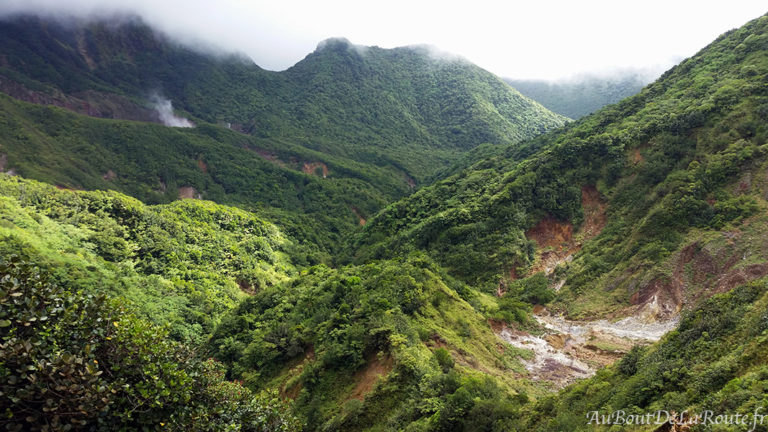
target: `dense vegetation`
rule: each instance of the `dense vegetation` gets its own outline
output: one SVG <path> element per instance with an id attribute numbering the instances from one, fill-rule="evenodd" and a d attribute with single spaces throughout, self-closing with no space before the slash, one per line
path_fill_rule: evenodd
<path id="1" fill-rule="evenodd" d="M 71 430 L 135 430 L 214 431 L 231 430 L 261 432 L 298 430 L 300 424 L 290 413 L 288 407 L 273 394 L 267 393 L 256 395 L 239 385 L 224 380 L 220 364 L 199 359 L 189 349 L 169 340 L 166 332 L 131 313 L 121 304 L 86 288 L 68 289 L 51 281 L 49 273 L 30 263 L 26 256 L 0 256 L 0 405 L 2 412 L 0 423 L 6 430 L 64 431 Z"/>
<path id="2" fill-rule="evenodd" d="M 425 430 L 481 430 L 492 427 L 500 417 L 514 415 L 528 398 L 525 389 L 512 375 L 522 370 L 516 356 L 526 353 L 512 348 L 497 350 L 496 336 L 491 332 L 484 315 L 499 311 L 493 300 L 475 293 L 466 286 L 452 279 L 426 257 L 416 254 L 411 257 L 334 270 L 321 266 L 307 269 L 295 280 L 282 286 L 262 291 L 244 301 L 220 323 L 209 344 L 214 357 L 230 366 L 230 374 L 252 388 L 278 388 L 295 399 L 298 412 L 310 430 L 365 430 L 376 425 L 386 425 L 388 429 Z M 386 375 L 373 387 L 379 374 Z"/>
<path id="3" fill-rule="evenodd" d="M 185 188 L 191 195 L 256 211 L 279 224 L 301 243 L 310 262 L 330 262 L 329 254 L 338 247 L 342 233 L 352 231 L 360 222 L 354 211 L 367 217 L 392 198 L 406 193 L 408 186 L 384 171 L 343 160 L 303 151 L 306 160 L 323 157 L 330 172 L 328 178 L 300 172 L 301 168 L 268 161 L 256 152 L 269 149 L 279 156 L 281 142 L 264 143 L 257 139 L 212 125 L 199 125 L 193 129 L 171 128 L 155 124 L 98 119 L 72 114 L 62 109 L 23 103 L 0 94 L 0 140 L 0 152 L 4 158 L 6 167 L 23 176 L 70 188 L 109 189 L 126 193 L 148 203 L 167 203 L 177 199 Z"/>
<path id="4" fill-rule="evenodd" d="M 586 411 L 715 409 L 748 412 L 765 401 L 766 281 L 768 270 L 768 19 L 767 15 L 726 34 L 634 96 L 543 136 L 518 142 L 563 121 L 465 61 L 438 59 L 424 47 L 387 50 L 355 46 L 344 40 L 329 40 L 288 72 L 266 72 L 242 59 L 199 55 L 158 36 L 139 23 L 43 26 L 29 17 L 0 24 L 0 44 L 7 47 L 0 71 L 10 97 L 0 96 L 0 168 L 22 176 L 0 175 L 0 424 L 12 430 L 126 429 L 219 430 L 484 431 L 586 429 Z M 685 308 L 678 328 L 656 345 L 634 348 L 618 363 L 556 395 L 526 369 L 534 352 L 503 343 L 497 334 L 507 331 L 537 335 L 543 331 L 530 316 L 535 304 L 578 317 L 616 317 L 637 312 L 646 300 L 670 316 Z M 169 128 L 150 121 L 142 90 L 154 84 L 197 124 L 195 128 Z M 443 179 L 387 206 L 430 176 Z M 100 99 L 88 117 L 76 104 Z M 550 269 L 543 254 L 559 258 Z"/>
<path id="5" fill-rule="evenodd" d="M 258 211 L 296 238 L 305 249 L 307 263 L 328 262 L 337 251 L 342 237 L 389 202 L 401 197 L 480 143 L 501 144 L 531 137 L 563 124 L 564 119 L 514 91 L 493 75 L 465 61 L 434 58 L 425 48 L 386 49 L 357 47 L 344 40 L 330 40 L 289 70 L 279 73 L 266 71 L 239 56 L 200 54 L 152 31 L 137 18 L 125 18 L 112 22 L 50 22 L 31 17 L 6 17 L 0 21 L 0 43 L 4 54 L 0 70 L 0 90 L 16 99 L 0 97 L 0 157 L 5 171 L 71 188 L 117 190 L 149 203 L 170 202 L 183 193 Z M 171 100 L 182 115 L 195 121 L 194 129 L 168 128 L 145 123 L 159 120 L 153 105 L 154 92 Z M 40 105 L 55 105 L 89 116 L 138 121 L 99 120 Z"/>
<path id="6" fill-rule="evenodd" d="M 557 81 L 510 79 L 506 77 L 505 81 L 524 95 L 540 103 L 547 108 L 557 113 L 573 119 L 577 119 L 597 111 L 604 106 L 618 102 L 639 92 L 650 80 L 644 77 L 642 73 L 632 70 L 624 72 L 618 72 L 614 75 L 601 76 L 597 75 L 583 75 Z"/>
<path id="7" fill-rule="evenodd" d="M 344 39 L 323 41 L 315 52 L 285 72 L 267 72 L 242 57 L 203 55 L 179 45 L 148 28 L 136 18 L 120 22 L 74 23 L 41 22 L 39 18 L 13 17 L 0 21 L 0 45 L 5 49 L 0 74 L 34 92 L 39 99 L 73 97 L 98 111 L 102 100 L 126 99 L 127 115 L 147 104 L 148 93 L 159 92 L 196 121 L 228 125 L 254 136 L 287 141 L 299 147 L 398 171 L 402 183 L 406 174 L 419 182 L 462 152 L 482 143 L 500 144 L 531 137 L 563 124 L 564 119 L 519 94 L 493 75 L 463 60 L 438 58 L 425 49 L 415 47 L 390 50 L 353 45 Z M 121 119 L 121 111 L 110 106 L 99 112 Z M 16 91 L 23 97 L 30 98 L 29 91 Z M 88 95 L 95 91 L 100 95 L 97 99 Z M 77 103 L 62 104 L 76 109 Z"/>
<path id="8" fill-rule="evenodd" d="M 274 226 L 244 211 L 207 202 L 192 200 L 178 201 L 168 205 L 147 206 L 136 200 L 114 192 L 61 191 L 52 186 L 0 174 L 0 256 L 23 253 L 27 260 L 45 269 L 55 283 L 72 290 L 87 289 L 93 294 L 102 293 L 121 297 L 132 303 L 143 317 L 161 325 L 169 325 L 172 338 L 196 345 L 212 331 L 219 315 L 235 306 L 245 296 L 243 289 L 250 291 L 273 285 L 289 278 L 295 271 L 288 254 L 293 246 Z"/>
<path id="9" fill-rule="evenodd" d="M 583 222 L 582 189 L 595 185 L 607 207 L 607 225 L 599 238 L 591 242 L 567 270 L 566 293 L 578 294 L 611 270 L 646 269 L 680 248 L 690 229 L 720 229 L 730 221 L 738 221 L 766 205 L 759 184 L 751 184 L 743 189 L 731 187 L 741 174 L 761 179 L 766 158 L 768 95 L 763 78 L 768 72 L 768 56 L 766 48 L 768 18 L 763 17 L 727 34 L 690 59 L 677 66 L 639 94 L 538 139 L 515 146 L 393 204 L 368 223 L 354 241 L 354 261 L 359 262 L 392 256 L 413 250 L 425 250 L 454 276 L 491 292 L 505 276 L 526 274 L 537 258 L 536 245 L 525 232 L 546 217 L 578 226 Z"/>

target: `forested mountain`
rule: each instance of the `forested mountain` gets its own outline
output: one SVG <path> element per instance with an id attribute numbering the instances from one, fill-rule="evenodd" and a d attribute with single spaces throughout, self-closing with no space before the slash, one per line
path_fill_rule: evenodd
<path id="1" fill-rule="evenodd" d="M 635 274 L 648 272 L 654 264 L 674 255 L 689 243 L 691 230 L 716 231 L 758 211 L 763 204 L 761 167 L 767 130 L 764 125 L 765 105 L 763 19 L 728 34 L 671 70 L 639 94 L 549 134 L 508 148 L 504 154 L 485 160 L 387 207 L 367 224 L 355 240 L 355 260 L 361 262 L 414 250 L 427 251 L 454 275 L 474 284 L 485 284 L 490 292 L 503 279 L 514 279 L 536 269 L 545 242 L 557 251 L 566 244 L 583 244 L 584 248 L 564 273 L 566 291 L 580 291 L 600 280 L 611 287 L 607 274 L 613 270 L 613 280 L 631 281 L 620 270 L 631 268 Z M 547 239 L 560 234 L 560 242 Z M 600 233 L 591 243 L 585 241 Z"/>
<path id="2" fill-rule="evenodd" d="M 632 97 L 542 135 L 563 120 L 466 61 L 442 58 L 424 46 L 387 50 L 331 39 L 286 72 L 267 72 L 241 58 L 198 54 L 154 33 L 140 22 L 59 24 L 28 17 L 6 18 L 0 29 L 2 94 L 0 100 L 0 214 L 0 425 L 15 430 L 75 430 L 420 431 L 609 430 L 587 422 L 589 411 L 635 413 L 714 409 L 749 413 L 765 402 L 766 279 L 768 268 L 768 15 L 723 35 Z"/>
<path id="3" fill-rule="evenodd" d="M 201 54 L 158 34 L 136 18 L 116 18 L 112 21 L 48 21 L 32 17 L 7 17 L 0 21 L 0 90 L 11 96 L 0 99 L 5 121 L 1 128 L 3 169 L 70 188 L 119 190 L 150 203 L 168 202 L 180 197 L 198 197 L 261 211 L 308 246 L 309 262 L 329 261 L 343 234 L 351 231 L 387 203 L 402 196 L 467 151 L 482 143 L 498 144 L 519 141 L 563 124 L 563 118 L 550 112 L 511 89 L 494 76 L 465 61 L 438 59 L 422 48 L 381 49 L 355 46 L 344 40 L 323 41 L 315 52 L 285 72 L 267 72 L 241 56 Z M 146 123 L 151 122 L 182 126 L 190 120 L 195 128 L 169 128 Z M 58 106 L 82 115 L 71 114 L 51 106 Z"/>
<path id="4" fill-rule="evenodd" d="M 176 43 L 134 19 L 92 23 L 59 23 L 19 17 L 4 19 L 0 31 L 3 54 L 3 86 L 6 92 L 22 99 L 62 105 L 73 110 L 104 117 L 144 120 L 152 118 L 150 94 L 154 92 L 168 99 L 193 121 L 224 125 L 260 138 L 290 139 L 295 145 L 401 172 L 401 183 L 408 175 L 418 181 L 465 150 L 482 143 L 505 143 L 531 137 L 563 124 L 563 119 L 507 87 L 495 76 L 463 60 L 436 57 L 428 48 L 410 47 L 388 50 L 354 45 L 343 39 L 330 39 L 319 44 L 317 50 L 285 72 L 267 72 L 241 56 L 200 54 Z"/>
<path id="5" fill-rule="evenodd" d="M 524 95 L 540 103 L 552 111 L 573 119 L 576 119 L 595 112 L 604 106 L 614 103 L 637 93 L 647 84 L 651 81 L 645 74 L 638 71 L 618 71 L 614 74 L 605 76 L 585 74 L 566 79 L 553 81 L 516 79 L 506 78 L 504 80 Z"/>

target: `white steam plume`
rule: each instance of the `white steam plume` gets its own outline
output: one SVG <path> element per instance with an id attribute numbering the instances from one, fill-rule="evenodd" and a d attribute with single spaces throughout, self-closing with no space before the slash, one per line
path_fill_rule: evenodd
<path id="1" fill-rule="evenodd" d="M 168 99 L 164 98 L 157 94 L 154 94 L 149 98 L 160 120 L 165 126 L 174 127 L 182 127 L 187 128 L 194 127 L 194 124 L 185 118 L 176 116 L 173 109 L 172 102 Z"/>

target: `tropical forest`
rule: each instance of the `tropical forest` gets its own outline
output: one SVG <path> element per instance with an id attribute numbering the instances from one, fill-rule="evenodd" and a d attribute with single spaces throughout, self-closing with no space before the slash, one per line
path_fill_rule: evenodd
<path id="1" fill-rule="evenodd" d="M 60 19 L 44 13 L 0 13 L 0 431 L 410 431 L 768 431 L 768 352 L 768 14 L 756 18 L 716 38 L 651 81 L 631 75 L 566 84 L 504 79 L 464 58 L 418 44 L 385 49 L 331 37 L 284 71 L 264 69 L 244 53 L 206 50 L 173 36 L 139 13 Z"/>

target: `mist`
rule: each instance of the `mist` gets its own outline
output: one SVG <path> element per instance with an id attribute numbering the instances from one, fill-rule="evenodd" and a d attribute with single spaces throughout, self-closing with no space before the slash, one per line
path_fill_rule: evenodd
<path id="1" fill-rule="evenodd" d="M 725 5 L 715 2 L 651 0 L 640 2 L 542 0 L 538 2 L 501 2 L 489 0 L 450 4 L 433 0 L 418 2 L 395 0 L 385 3 L 332 0 L 323 1 L 285 0 L 278 2 L 231 0 L 212 2 L 205 0 L 110 0 L 107 5 L 103 0 L 0 0 L 0 16 L 18 13 L 33 13 L 54 17 L 66 15 L 88 18 L 112 16 L 118 13 L 139 14 L 150 26 L 197 50 L 243 53 L 267 70 L 284 70 L 311 53 L 320 41 L 340 35 L 362 46 L 379 46 L 383 48 L 417 45 L 438 47 L 435 52 L 463 58 L 500 76 L 522 79 L 560 79 L 578 74 L 662 65 L 669 68 L 674 60 L 691 56 L 723 33 L 765 13 L 767 8 L 763 0 L 734 0 Z"/>
<path id="2" fill-rule="evenodd" d="M 194 124 L 187 119 L 182 117 L 176 116 L 173 109 L 172 102 L 168 99 L 164 98 L 155 92 L 150 98 L 150 102 L 153 108 L 156 112 L 161 123 L 166 126 L 188 128 L 194 127 Z"/>

